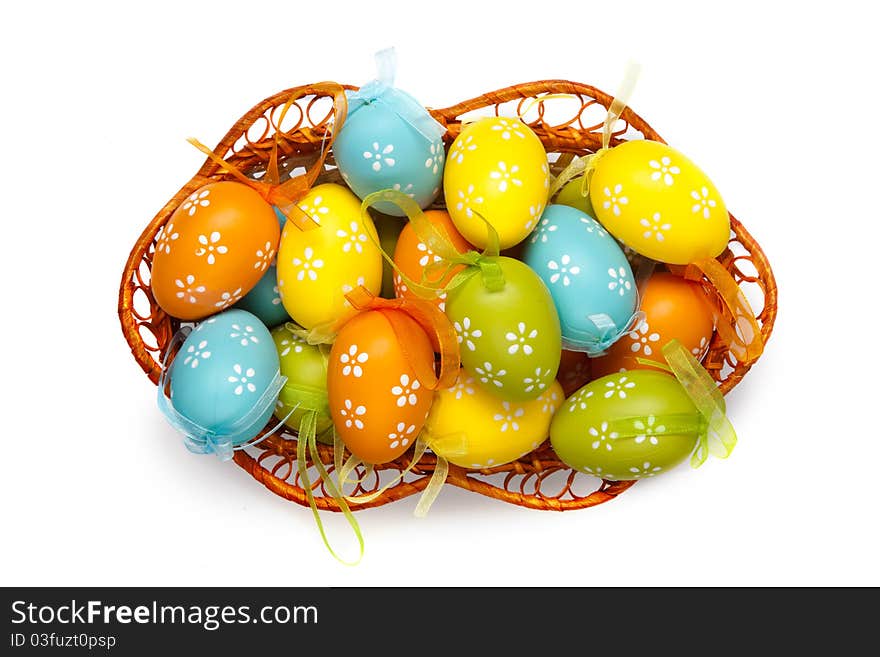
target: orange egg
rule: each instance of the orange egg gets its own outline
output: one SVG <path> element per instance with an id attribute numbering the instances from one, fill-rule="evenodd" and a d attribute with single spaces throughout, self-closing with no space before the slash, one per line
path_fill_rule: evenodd
<path id="1" fill-rule="evenodd" d="M 158 237 L 151 273 L 151 287 L 157 303 L 170 315 L 185 320 L 197 320 L 218 312 L 235 303 L 255 286 L 271 264 L 277 250 L 280 234 L 278 221 L 272 207 L 254 190 L 243 183 L 225 181 L 207 184 L 195 191 L 175 210 Z"/>
<path id="2" fill-rule="evenodd" d="M 562 386 L 566 398 L 591 380 L 591 366 L 590 359 L 586 353 L 566 350 L 562 350 L 560 364 L 557 375 L 557 379 Z"/>
<path id="3" fill-rule="evenodd" d="M 441 261 L 441 258 L 428 248 L 416 234 L 411 224 L 407 223 L 401 232 L 395 249 L 393 259 L 398 268 L 408 277 L 417 283 L 422 281 L 423 271 L 431 264 Z M 448 213 L 441 210 L 425 211 L 425 217 L 436 227 L 442 229 L 456 249 L 462 254 L 475 248 L 457 231 Z M 395 293 L 398 298 L 422 298 L 409 288 L 404 279 L 395 273 Z M 426 281 L 434 284 L 447 282 L 464 266 L 459 266 L 451 270 L 445 277 L 441 271 L 427 277 Z M 445 310 L 446 293 L 429 300 L 438 306 L 441 311 Z"/>
<path id="4" fill-rule="evenodd" d="M 338 433 L 349 450 L 364 462 L 372 464 L 385 463 L 398 457 L 413 444 L 421 431 L 431 406 L 433 394 L 417 377 L 411 362 L 417 358 L 425 369 L 433 368 L 434 355 L 429 338 L 421 327 L 403 311 L 383 309 L 363 312 L 355 316 L 342 327 L 330 352 L 327 383 L 330 412 Z M 406 336 L 406 349 L 400 344 L 398 333 Z M 398 326 L 397 332 L 393 329 L 389 316 Z"/>
<path id="5" fill-rule="evenodd" d="M 672 339 L 676 339 L 700 361 L 705 356 L 714 331 L 714 316 L 710 299 L 700 284 L 666 272 L 659 272 L 652 275 L 645 286 L 640 307 L 645 314 L 645 320 L 632 331 L 620 338 L 603 357 L 592 359 L 592 375 L 598 377 L 628 369 L 656 369 L 650 366 L 637 363 L 637 357 L 666 363 L 661 349 Z"/>

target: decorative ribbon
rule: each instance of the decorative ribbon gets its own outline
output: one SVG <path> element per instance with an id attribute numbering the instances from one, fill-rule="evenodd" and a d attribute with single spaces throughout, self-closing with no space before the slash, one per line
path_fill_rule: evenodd
<path id="1" fill-rule="evenodd" d="M 158 384 L 157 400 L 159 408 L 170 424 L 184 435 L 184 445 L 191 452 L 201 454 L 215 453 L 223 462 L 231 459 L 234 451 L 258 444 L 281 429 L 284 421 L 278 423 L 273 429 L 254 441 L 246 442 L 253 437 L 246 433 L 276 400 L 287 379 L 278 370 L 266 389 L 245 415 L 222 428 L 209 429 L 188 418 L 175 409 L 171 400 L 166 393 L 167 379 L 169 370 L 168 359 L 176 347 L 184 341 L 191 331 L 190 327 L 183 327 L 175 333 L 163 357 L 161 373 Z M 290 412 L 285 420 L 296 410 L 296 405 Z"/>
<path id="2" fill-rule="evenodd" d="M 626 66 L 623 79 L 608 109 L 603 126 L 602 137 L 602 146 L 596 152 L 585 157 L 575 159 L 557 176 L 551 187 L 549 197 L 552 198 L 564 185 L 577 176 L 581 174 L 581 193 L 585 198 L 589 193 L 589 189 L 591 178 L 601 159 L 610 149 L 610 144 L 614 125 L 625 110 L 637 82 L 641 69 L 640 65 L 633 61 L 629 61 Z"/>
<path id="3" fill-rule="evenodd" d="M 700 281 L 705 276 L 717 292 L 722 302 L 721 316 L 716 323 L 716 328 L 722 339 L 739 362 L 748 365 L 758 359 L 763 352 L 764 341 L 753 310 L 741 289 L 728 271 L 716 259 L 706 258 L 694 262 L 684 267 L 670 267 L 674 272 L 684 276 L 688 280 Z"/>
<path id="4" fill-rule="evenodd" d="M 417 379 L 429 390 L 452 387 L 457 376 L 460 360 L 459 346 L 455 331 L 445 314 L 431 303 L 417 299 L 406 298 L 386 299 L 374 295 L 365 287 L 359 286 L 346 294 L 346 298 L 357 311 L 378 311 L 388 320 L 399 343 L 405 359 L 412 368 Z M 401 318 L 400 314 L 392 311 L 399 311 L 417 323 L 427 334 L 435 339 L 435 344 L 439 346 L 440 365 L 439 374 L 435 373 L 433 362 L 425 362 L 415 356 L 411 326 Z"/>
<path id="5" fill-rule="evenodd" d="M 348 103 L 344 88 L 337 83 L 323 82 L 311 86 L 308 91 L 309 95 L 324 93 L 333 96 L 333 107 L 334 123 L 329 139 L 324 143 L 317 159 L 302 175 L 292 177 L 283 183 L 279 183 L 278 162 L 278 150 L 280 127 L 291 105 L 307 93 L 305 89 L 299 90 L 291 95 L 282 107 L 276 127 L 275 140 L 267 167 L 266 180 L 253 180 L 235 166 L 194 138 L 189 138 L 188 141 L 222 169 L 244 184 L 258 192 L 267 202 L 276 207 L 301 230 L 307 230 L 315 227 L 319 224 L 309 215 L 301 210 L 296 204 L 310 189 L 318 177 L 324 170 L 324 163 L 330 147 L 342 128 L 348 112 Z"/>
<path id="6" fill-rule="evenodd" d="M 705 429 L 700 433 L 696 448 L 691 458 L 691 465 L 696 468 L 704 463 L 709 454 L 721 458 L 727 458 L 735 447 L 737 438 L 734 428 L 726 417 L 726 405 L 722 394 L 713 379 L 688 350 L 677 341 L 672 339 L 663 348 L 663 354 L 672 372 L 683 387 L 705 421 Z"/>
<path id="7" fill-rule="evenodd" d="M 624 335 L 636 329 L 645 318 L 645 313 L 637 309 L 621 329 L 607 313 L 599 313 L 588 315 L 587 319 L 596 327 L 596 336 L 589 336 L 582 339 L 563 337 L 562 342 L 562 348 L 571 351 L 583 352 L 592 357 L 602 356 L 614 343 Z"/>
<path id="8" fill-rule="evenodd" d="M 348 118 L 353 117 L 362 107 L 376 103 L 387 108 L 431 143 L 435 142 L 447 132 L 446 127 L 436 121 L 418 101 L 407 93 L 393 86 L 397 67 L 396 54 L 393 47 L 376 52 L 377 79 L 368 82 L 356 91 L 348 92 Z"/>

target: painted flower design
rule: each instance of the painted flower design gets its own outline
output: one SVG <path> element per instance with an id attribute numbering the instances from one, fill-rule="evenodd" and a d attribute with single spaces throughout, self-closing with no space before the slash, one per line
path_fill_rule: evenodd
<path id="1" fill-rule="evenodd" d="M 585 217 L 580 217 L 579 221 L 585 225 L 586 231 L 590 233 L 594 233 L 601 237 L 607 235 L 607 231 L 605 231 L 601 224 L 592 217 L 584 216 Z"/>
<path id="2" fill-rule="evenodd" d="M 362 365 L 368 361 L 369 357 L 368 353 L 360 351 L 357 344 L 351 344 L 347 352 L 343 352 L 340 356 L 340 361 L 343 365 L 342 374 L 346 376 L 352 375 L 356 378 L 360 378 L 363 374 L 363 370 Z"/>
<path id="3" fill-rule="evenodd" d="M 430 144 L 429 154 L 425 161 L 425 168 L 430 169 L 433 174 L 437 174 L 443 162 L 444 154 L 443 142 L 441 141 Z"/>
<path id="4" fill-rule="evenodd" d="M 206 290 L 205 285 L 196 285 L 196 280 L 194 275 L 190 274 L 183 279 L 175 279 L 175 285 L 178 289 L 175 296 L 180 299 L 184 299 L 190 303 L 197 303 L 197 294 L 203 294 Z"/>
<path id="5" fill-rule="evenodd" d="M 629 471 L 635 479 L 645 478 L 654 476 L 662 471 L 662 468 L 658 466 L 654 466 L 649 462 L 643 462 L 642 467 L 630 467 Z"/>
<path id="6" fill-rule="evenodd" d="M 404 186 L 402 183 L 395 183 L 392 187 L 393 190 L 401 193 L 411 198 L 415 198 L 415 194 L 413 191 L 413 184 L 409 183 Z"/>
<path id="7" fill-rule="evenodd" d="M 674 180 L 674 176 L 680 174 L 680 168 L 672 163 L 670 157 L 662 156 L 659 162 L 656 160 L 649 160 L 649 166 L 652 170 L 651 177 L 651 181 L 657 181 L 662 178 L 663 182 L 668 186 L 673 185 Z"/>
<path id="8" fill-rule="evenodd" d="M 463 139 L 460 138 L 456 140 L 450 154 L 450 160 L 460 164 L 464 161 L 465 155 L 466 153 L 477 149 L 477 144 L 473 143 L 473 135 L 469 135 Z"/>
<path id="9" fill-rule="evenodd" d="M 500 379 L 508 373 L 504 369 L 494 370 L 494 367 L 491 362 L 484 362 L 483 367 L 475 367 L 475 372 L 479 377 L 480 381 L 485 384 L 491 384 L 499 388 L 503 387 L 504 383 Z"/>
<path id="10" fill-rule="evenodd" d="M 569 400 L 569 406 L 568 411 L 573 413 L 576 409 L 587 410 L 587 400 L 594 395 L 593 391 L 585 391 L 583 390 L 578 393 Z"/>
<path id="11" fill-rule="evenodd" d="M 320 225 L 322 215 L 325 215 L 329 213 L 329 208 L 323 205 L 323 198 L 321 195 L 317 195 L 309 201 L 301 203 L 298 206 L 302 211 L 310 216 L 316 223 Z"/>
<path id="12" fill-rule="evenodd" d="M 304 348 L 305 341 L 298 336 L 290 334 L 290 335 L 281 339 L 280 344 L 282 348 L 280 355 L 282 357 L 286 356 L 292 351 L 295 353 L 302 353 Z"/>
<path id="13" fill-rule="evenodd" d="M 604 394 L 604 398 L 608 399 L 616 395 L 621 399 L 625 399 L 627 396 L 627 390 L 631 390 L 636 386 L 635 382 L 629 380 L 627 376 L 621 376 L 615 381 L 609 381 L 604 385 L 607 389 Z"/>
<path id="14" fill-rule="evenodd" d="M 610 431 L 607 421 L 603 421 L 599 427 L 591 427 L 587 430 L 590 437 L 592 449 L 597 450 L 604 446 L 607 451 L 613 451 L 612 441 L 616 439 L 620 435 L 616 432 Z"/>
<path id="15" fill-rule="evenodd" d="M 179 238 L 179 234 L 175 229 L 173 223 L 169 222 L 160 232 L 157 240 L 156 253 L 164 251 L 166 254 L 170 254 L 173 240 L 174 241 Z"/>
<path id="16" fill-rule="evenodd" d="M 629 276 L 624 267 L 619 267 L 618 269 L 610 268 L 607 270 L 611 280 L 608 284 L 608 289 L 612 291 L 617 290 L 619 295 L 622 296 L 633 287 L 629 279 L 628 281 Z"/>
<path id="17" fill-rule="evenodd" d="M 709 197 L 709 190 L 704 186 L 698 191 L 691 191 L 691 198 L 695 201 L 692 207 L 692 213 L 701 213 L 704 219 L 709 219 L 711 215 L 711 210 L 715 208 L 717 204 L 715 200 Z"/>
<path id="18" fill-rule="evenodd" d="M 200 245 L 195 252 L 196 257 L 206 256 L 207 265 L 213 265 L 216 261 L 216 255 L 226 254 L 229 250 L 225 245 L 219 244 L 221 237 L 221 233 L 217 231 L 213 231 L 210 235 L 199 235 L 197 239 Z"/>
<path id="19" fill-rule="evenodd" d="M 408 287 L 406 283 L 398 273 L 395 273 L 394 277 L 395 295 L 397 298 L 401 297 L 404 293 L 408 291 Z"/>
<path id="20" fill-rule="evenodd" d="M 504 192 L 508 189 L 509 185 L 522 186 L 522 181 L 515 177 L 519 171 L 519 166 L 515 164 L 509 167 L 504 161 L 499 161 L 497 170 L 490 171 L 489 178 L 498 181 L 498 188 L 500 192 Z"/>
<path id="21" fill-rule="evenodd" d="M 359 405 L 355 407 L 351 399 L 346 399 L 344 402 L 344 407 L 340 409 L 340 415 L 344 421 L 345 426 L 348 428 L 354 427 L 359 430 L 364 429 L 364 424 L 362 417 L 366 414 L 367 410 L 364 405 Z"/>
<path id="22" fill-rule="evenodd" d="M 519 431 L 519 425 L 517 420 L 524 415 L 524 408 L 520 407 L 511 410 L 511 405 L 509 401 L 504 401 L 502 404 L 503 412 L 495 414 L 493 417 L 494 421 L 501 422 L 500 432 L 505 432 L 509 429 L 512 431 Z"/>
<path id="23" fill-rule="evenodd" d="M 555 232 L 559 229 L 557 224 L 551 224 L 549 217 L 541 220 L 538 229 L 532 237 L 530 242 L 535 243 L 540 240 L 542 243 L 546 243 L 549 238 L 549 233 Z"/>
<path id="24" fill-rule="evenodd" d="M 661 214 L 658 212 L 653 214 L 651 220 L 644 218 L 640 218 L 640 225 L 646 229 L 643 233 L 643 237 L 647 239 L 656 238 L 657 241 L 664 241 L 665 237 L 663 233 L 671 228 L 671 224 L 669 223 L 662 222 Z"/>
<path id="25" fill-rule="evenodd" d="M 402 374 L 399 379 L 399 385 L 395 385 L 391 390 L 392 395 L 396 396 L 396 406 L 403 407 L 408 404 L 414 406 L 418 403 L 418 396 L 416 392 L 421 386 L 419 381 L 415 378 L 411 379 L 407 374 Z"/>
<path id="26" fill-rule="evenodd" d="M 460 323 L 456 321 L 453 325 L 457 335 L 459 344 L 463 344 L 469 351 L 475 351 L 476 346 L 473 340 L 482 337 L 482 330 L 471 326 L 471 321 L 469 317 L 464 317 Z"/>
<path id="27" fill-rule="evenodd" d="M 363 253 L 363 248 L 362 244 L 367 241 L 367 235 L 360 231 L 358 223 L 352 220 L 349 225 L 349 230 L 347 231 L 341 228 L 336 231 L 336 236 L 344 240 L 342 248 L 343 252 L 347 253 L 353 249 L 358 253 Z"/>
<path id="28" fill-rule="evenodd" d="M 659 441 L 657 435 L 665 433 L 666 429 L 665 425 L 655 423 L 657 418 L 653 415 L 649 415 L 645 421 L 639 420 L 634 420 L 634 429 L 643 432 L 634 438 L 635 443 L 640 444 L 646 441 L 653 445 L 658 445 Z"/>
<path id="29" fill-rule="evenodd" d="M 499 132 L 503 140 L 509 140 L 513 135 L 523 140 L 526 136 L 523 130 L 523 124 L 519 120 L 503 118 L 499 118 L 495 124 L 490 129 L 495 132 Z"/>
<path id="30" fill-rule="evenodd" d="M 263 272 L 267 270 L 275 254 L 275 250 L 272 246 L 271 242 L 267 241 L 262 248 L 258 249 L 255 254 L 257 259 L 253 266 L 254 269 L 258 269 Z"/>
<path id="31" fill-rule="evenodd" d="M 210 201 L 208 198 L 211 190 L 204 190 L 200 192 L 197 191 L 191 194 L 183 204 L 182 209 L 187 212 L 189 216 L 193 216 L 199 207 L 206 207 L 210 205 Z"/>
<path id="32" fill-rule="evenodd" d="M 581 467 L 581 471 L 585 473 L 599 478 L 603 478 L 608 475 L 603 472 L 603 468 L 599 466 L 593 468 L 586 466 Z"/>
<path id="33" fill-rule="evenodd" d="M 237 302 L 241 296 L 242 288 L 238 288 L 233 292 L 225 291 L 221 294 L 220 298 L 214 305 L 215 307 L 223 309 Z"/>
<path id="34" fill-rule="evenodd" d="M 569 286 L 572 277 L 580 274 L 581 270 L 579 266 L 575 265 L 571 265 L 571 259 L 569 255 L 565 254 L 561 256 L 559 264 L 554 260 L 550 260 L 547 265 L 548 269 L 553 272 L 550 277 L 550 283 L 554 284 L 561 280 L 564 287 Z"/>
<path id="35" fill-rule="evenodd" d="M 280 290 L 279 285 L 276 284 L 273 288 L 273 297 L 271 301 L 272 305 L 280 305 L 282 301 L 280 295 Z"/>
<path id="36" fill-rule="evenodd" d="M 411 425 L 407 426 L 405 422 L 398 422 L 394 431 L 388 434 L 388 438 L 391 442 L 390 443 L 389 448 L 393 449 L 399 446 L 406 446 L 409 444 L 411 436 L 415 433 L 416 428 L 415 425 Z"/>
<path id="37" fill-rule="evenodd" d="M 533 375 L 524 378 L 523 382 L 525 387 L 524 390 L 527 392 L 531 392 L 535 390 L 542 391 L 546 389 L 546 381 L 550 375 L 550 370 L 548 369 L 543 370 L 539 367 L 535 369 L 535 370 Z"/>
<path id="38" fill-rule="evenodd" d="M 192 368 L 197 368 L 199 364 L 200 360 L 204 360 L 210 358 L 212 352 L 205 350 L 209 343 L 203 339 L 196 345 L 190 345 L 186 351 L 186 356 L 184 360 L 184 365 L 188 365 Z"/>
<path id="39" fill-rule="evenodd" d="M 519 322 L 517 328 L 517 332 L 506 332 L 505 339 L 513 344 L 508 345 L 507 351 L 510 355 L 517 353 L 521 348 L 524 354 L 529 355 L 533 354 L 533 347 L 526 340 L 534 340 L 538 335 L 537 329 L 529 330 L 524 322 Z"/>
<path id="40" fill-rule="evenodd" d="M 545 161 L 541 166 L 542 171 L 544 180 L 543 184 L 545 189 L 549 189 L 550 184 L 550 180 L 549 167 Z"/>
<path id="41" fill-rule="evenodd" d="M 373 171 L 377 172 L 381 171 L 383 165 L 390 167 L 394 166 L 396 162 L 392 156 L 394 149 L 393 143 L 381 147 L 380 142 L 373 142 L 372 146 L 372 150 L 363 152 L 364 159 L 368 160 L 372 160 L 371 167 Z"/>
<path id="42" fill-rule="evenodd" d="M 445 291 L 437 296 L 438 302 L 438 307 L 441 312 L 445 312 L 446 301 L 448 296 Z"/>
<path id="43" fill-rule="evenodd" d="M 706 337 L 702 335 L 699 345 L 691 350 L 691 353 L 698 359 L 702 358 L 708 348 L 708 341 Z"/>
<path id="44" fill-rule="evenodd" d="M 300 270 L 297 273 L 297 280 L 302 281 L 307 277 L 312 281 L 316 281 L 318 278 L 317 270 L 323 267 L 324 263 L 322 259 L 314 258 L 314 250 L 310 245 L 305 248 L 303 258 L 295 257 L 291 263 Z"/>
<path id="45" fill-rule="evenodd" d="M 455 399 L 461 399 L 463 395 L 474 395 L 474 387 L 473 389 L 474 379 L 469 377 L 463 381 L 459 380 L 453 387 L 449 388 L 449 392 L 454 393 Z"/>
<path id="46" fill-rule="evenodd" d="M 543 211 L 543 207 L 540 203 L 537 205 L 533 205 L 529 206 L 529 218 L 525 225 L 526 230 L 531 230 L 535 226 Z"/>
<path id="47" fill-rule="evenodd" d="M 228 376 L 228 382 L 237 384 L 233 391 L 235 395 L 240 396 L 246 390 L 251 393 L 256 392 L 256 387 L 251 380 L 256 374 L 254 368 L 243 369 L 241 365 L 237 363 L 233 365 L 233 375 Z"/>
<path id="48" fill-rule="evenodd" d="M 420 266 L 425 267 L 431 262 L 435 263 L 440 262 L 442 258 L 429 249 L 421 240 L 417 245 L 417 250 L 422 254 L 418 262 Z"/>
<path id="49" fill-rule="evenodd" d="M 623 189 L 621 184 L 617 184 L 612 188 L 606 187 L 602 190 L 605 198 L 603 201 L 603 208 L 608 209 L 610 208 L 615 216 L 620 216 L 621 212 L 621 207 L 628 204 L 628 198 L 622 194 Z"/>
<path id="50" fill-rule="evenodd" d="M 254 329 L 251 325 L 246 325 L 242 328 L 239 324 L 232 324 L 231 327 L 233 330 L 228 337 L 239 340 L 241 346 L 247 346 L 251 343 L 255 344 L 259 343 L 259 339 L 254 333 Z"/>
<path id="51" fill-rule="evenodd" d="M 549 413 L 550 415 L 554 414 L 559 405 L 559 394 L 555 391 L 550 391 L 549 393 L 545 393 L 538 398 L 543 402 L 542 409 L 542 413 Z"/>
<path id="52" fill-rule="evenodd" d="M 459 211 L 464 211 L 468 218 L 473 218 L 473 213 L 472 206 L 482 204 L 484 200 L 482 196 L 474 196 L 474 185 L 470 184 L 467 189 L 466 192 L 462 190 L 457 190 L 457 196 L 456 209 Z"/>
<path id="53" fill-rule="evenodd" d="M 650 328 L 647 321 L 643 320 L 636 329 L 630 332 L 628 336 L 632 341 L 630 348 L 631 352 L 636 353 L 641 351 L 647 356 L 653 355 L 653 350 L 651 344 L 660 341 L 660 334 L 656 332 L 650 332 Z"/>

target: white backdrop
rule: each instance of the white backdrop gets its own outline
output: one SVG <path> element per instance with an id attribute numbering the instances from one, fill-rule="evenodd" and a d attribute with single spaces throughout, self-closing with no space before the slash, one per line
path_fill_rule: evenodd
<path id="1" fill-rule="evenodd" d="M 372 585 L 376 584 L 533 585 L 880 584 L 877 506 L 878 441 L 875 252 L 878 241 L 878 100 L 873 78 L 880 51 L 861 2 L 737 4 L 736 9 L 711 9 L 703 2 L 550 2 L 525 10 L 515 3 L 484 7 L 474 2 L 418 15 L 418 2 L 360 2 L 335 15 L 330 4 L 289 2 L 240 3 L 114 3 L 20 3 L 0 9 L 2 68 L 2 312 L 4 449 L 0 582 L 9 585 Z M 727 401 L 741 441 L 731 458 L 641 483 L 618 499 L 594 509 L 562 514 L 526 510 L 448 488 L 424 520 L 412 518 L 415 499 L 358 514 L 368 544 L 365 559 L 356 569 L 338 565 L 324 550 L 308 510 L 275 497 L 232 464 L 188 454 L 155 407 L 155 389 L 132 360 L 116 319 L 117 290 L 125 258 L 143 227 L 200 165 L 203 157 L 183 139 L 192 135 L 211 145 L 255 102 L 289 86 L 326 79 L 360 84 L 373 76 L 372 52 L 393 44 L 399 52 L 398 84 L 430 106 L 440 107 L 512 83 L 547 78 L 577 79 L 613 92 L 630 57 L 644 65 L 631 105 L 669 141 L 702 166 L 768 253 L 780 286 L 780 316 L 766 354 Z M 349 538 L 335 516 L 327 519 L 340 545 Z"/>

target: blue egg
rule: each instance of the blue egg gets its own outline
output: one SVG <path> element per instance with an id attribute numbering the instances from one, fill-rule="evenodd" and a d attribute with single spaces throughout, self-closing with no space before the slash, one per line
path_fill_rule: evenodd
<path id="1" fill-rule="evenodd" d="M 266 327 L 272 328 L 291 320 L 289 315 L 282 304 L 278 285 L 276 264 L 272 263 L 254 288 L 238 302 L 233 307 L 248 311 L 258 317 Z"/>
<path id="2" fill-rule="evenodd" d="M 442 136 L 445 131 L 415 99 L 401 90 L 381 85 L 366 86 L 359 92 L 348 92 L 350 101 L 349 114 L 333 146 L 334 156 L 343 180 L 360 199 L 378 190 L 393 189 L 410 196 L 423 208 L 428 207 L 437 196 L 442 186 L 443 170 L 445 154 Z M 393 203 L 385 202 L 374 205 L 377 211 L 394 216 L 404 216 L 403 211 Z"/>
<path id="3" fill-rule="evenodd" d="M 594 218 L 572 207 L 561 205 L 549 205 L 544 212 L 536 229 L 525 248 L 523 259 L 539 276 L 550 290 L 560 319 L 564 348 L 599 355 L 628 330 L 638 303 L 636 283 L 629 263 L 618 243 Z"/>
<path id="4" fill-rule="evenodd" d="M 266 425 L 273 412 L 283 380 L 280 374 L 279 357 L 269 331 L 256 316 L 243 310 L 230 309 L 203 321 L 188 335 L 169 368 L 170 400 L 165 400 L 160 391 L 160 405 L 173 425 L 185 433 L 187 447 L 196 452 L 215 452 L 226 458 L 231 457 L 231 449 L 255 437 Z"/>
<path id="5" fill-rule="evenodd" d="M 276 206 L 272 206 L 276 216 L 279 222 L 279 226 L 283 232 L 287 219 L 283 212 Z"/>

